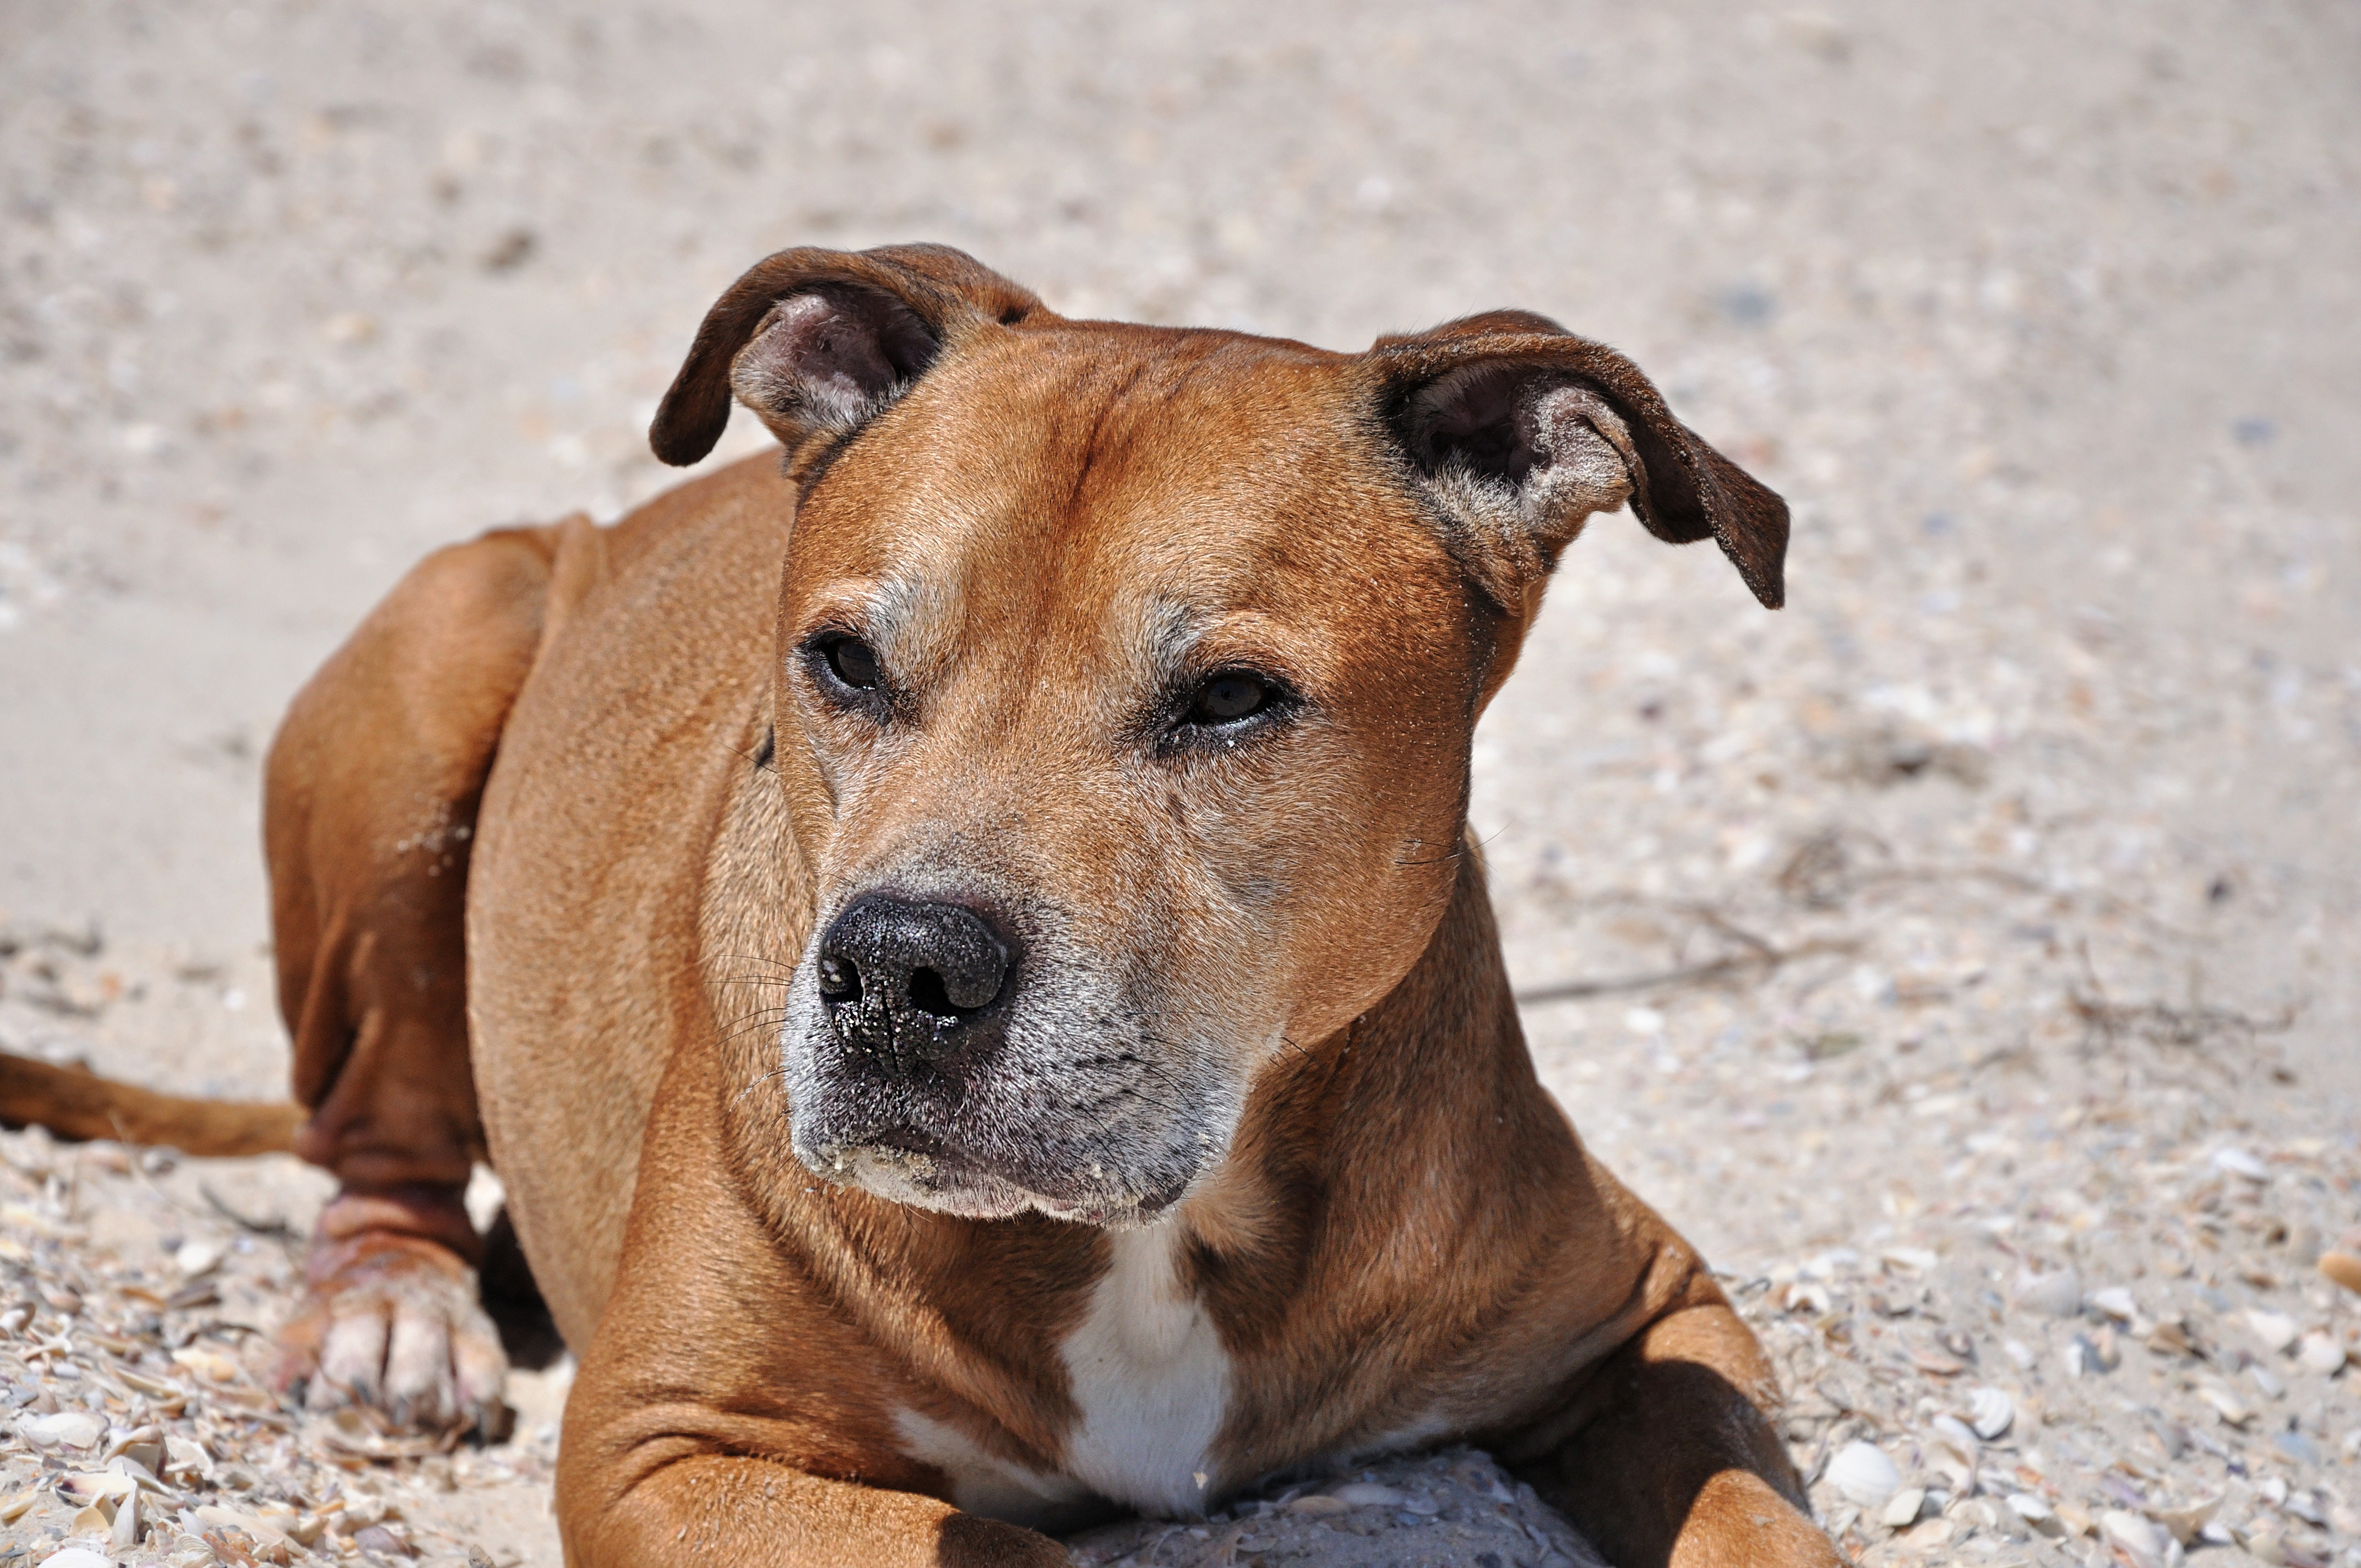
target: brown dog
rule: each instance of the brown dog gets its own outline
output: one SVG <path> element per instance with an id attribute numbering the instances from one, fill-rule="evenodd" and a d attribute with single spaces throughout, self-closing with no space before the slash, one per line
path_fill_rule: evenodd
<path id="1" fill-rule="evenodd" d="M 296 1040 L 301 1152 L 340 1176 L 287 1352 L 315 1400 L 360 1396 L 440 1419 L 495 1399 L 499 1350 L 474 1302 L 461 1184 L 488 1151 L 555 1322 L 583 1357 L 565 1430 L 556 1508 L 572 1563 L 1054 1563 L 1066 1554 L 1042 1534 L 1122 1508 L 1187 1516 L 1279 1472 L 1463 1438 L 1494 1451 L 1622 1564 L 1833 1564 L 1769 1420 L 1771 1370 L 1695 1253 L 1587 1155 L 1528 1060 L 1465 816 L 1472 727 L 1510 671 L 1559 555 L 1590 515 L 1626 503 L 1664 540 L 1715 538 L 1763 603 L 1780 602 L 1785 507 L 1676 421 L 1631 363 L 1534 315 L 1499 312 L 1345 356 L 1227 333 L 1071 322 L 954 250 L 785 251 L 750 270 L 711 310 L 652 432 L 666 462 L 698 460 L 741 400 L 786 449 L 685 486 L 620 521 L 493 533 L 417 567 L 299 696 L 269 760 L 268 829 L 283 1007 Z"/>

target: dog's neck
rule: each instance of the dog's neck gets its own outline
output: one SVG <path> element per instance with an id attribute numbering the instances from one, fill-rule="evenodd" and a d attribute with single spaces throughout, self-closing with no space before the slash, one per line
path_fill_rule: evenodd
<path id="1" fill-rule="evenodd" d="M 1172 1217 L 1191 1233 L 1195 1281 L 1234 1320 L 1272 1319 L 1272 1327 L 1318 1264 L 1333 1226 L 1350 1223 L 1352 1248 L 1366 1254 L 1371 1226 L 1393 1226 L 1411 1238 L 1429 1224 L 1463 1225 L 1469 1210 L 1543 1178 L 1530 1168 L 1537 1147 L 1580 1158 L 1569 1124 L 1538 1083 L 1519 1022 L 1481 867 L 1471 844 L 1448 908 L 1418 963 L 1379 1003 L 1326 1040 L 1272 1060 L 1257 1081 L 1228 1156 Z"/>

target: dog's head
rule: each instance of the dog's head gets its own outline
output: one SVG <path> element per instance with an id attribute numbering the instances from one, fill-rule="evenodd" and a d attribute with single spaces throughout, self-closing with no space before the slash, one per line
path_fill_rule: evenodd
<path id="1" fill-rule="evenodd" d="M 862 253 L 789 250 L 752 269 L 711 311 L 652 432 L 660 456 L 692 463 L 718 440 L 735 394 L 779 435 L 801 496 L 778 606 L 774 762 L 816 905 L 780 1039 L 796 1153 L 814 1171 L 898 1201 L 978 1217 L 1032 1210 L 1108 1224 L 1152 1219 L 1220 1160 L 1264 1065 L 1332 1036 L 1400 981 L 1429 941 L 1458 881 L 1472 728 L 1506 674 L 1559 555 L 1590 514 L 1629 503 L 1661 539 L 1716 538 L 1763 603 L 1780 602 L 1785 507 L 1675 420 L 1630 361 L 1532 314 L 1500 312 L 1346 355 L 1234 334 L 1068 321 L 957 251 L 918 246 Z"/>

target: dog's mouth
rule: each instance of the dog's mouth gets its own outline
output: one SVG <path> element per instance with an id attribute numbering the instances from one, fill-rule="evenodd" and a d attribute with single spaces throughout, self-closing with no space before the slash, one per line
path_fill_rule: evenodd
<path id="1" fill-rule="evenodd" d="M 1071 1171 L 1043 1171 L 1033 1161 L 999 1158 L 954 1146 L 937 1135 L 915 1127 L 873 1134 L 859 1142 L 797 1150 L 807 1165 L 824 1179 L 895 1201 L 971 1219 L 1007 1219 L 1029 1212 L 1065 1221 L 1107 1228 L 1125 1228 L 1154 1223 L 1184 1193 L 1188 1180 L 1169 1179 L 1133 1191 L 1100 1160 Z"/>

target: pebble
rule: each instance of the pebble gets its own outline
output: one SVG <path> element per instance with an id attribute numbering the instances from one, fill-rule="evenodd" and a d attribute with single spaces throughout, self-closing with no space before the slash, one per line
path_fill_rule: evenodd
<path id="1" fill-rule="evenodd" d="M 2332 1376 L 2344 1367 L 2349 1354 L 2344 1344 L 2324 1332 L 2313 1331 L 2303 1337 L 2298 1355 L 2299 1365 L 2308 1373 L 2322 1376 Z"/>
<path id="2" fill-rule="evenodd" d="M 1969 1424 L 1979 1439 L 1987 1442 L 1996 1441 L 2010 1430 L 2015 1416 L 2014 1402 L 2006 1393 L 1992 1387 L 1979 1387 L 1971 1394 Z"/>
<path id="3" fill-rule="evenodd" d="M 1334 1488 L 1329 1494 L 1350 1508 L 1378 1507 L 1398 1507 L 1405 1501 L 1405 1494 L 1394 1488 L 1373 1483 L 1356 1482 Z"/>
<path id="4" fill-rule="evenodd" d="M 2136 1304 L 2128 1288 L 2117 1285 L 2096 1291 L 2089 1297 L 2089 1304 L 2108 1316 L 2125 1322 L 2129 1322 L 2140 1315 Z"/>
<path id="5" fill-rule="evenodd" d="M 416 1555 L 415 1550 L 401 1537 L 383 1525 L 371 1525 L 356 1531 L 352 1539 L 355 1544 L 362 1552 L 392 1559 L 406 1559 Z"/>
<path id="6" fill-rule="evenodd" d="M 192 1240 L 183 1243 L 173 1254 L 174 1266 L 183 1278 L 192 1280 L 210 1273 L 218 1267 L 227 1254 L 226 1245 L 216 1241 Z"/>
<path id="7" fill-rule="evenodd" d="M 2233 1391 L 2215 1384 L 2205 1384 L 2196 1390 L 2198 1397 L 2213 1408 L 2224 1423 L 2240 1428 L 2252 1419 L 2253 1409 Z"/>
<path id="8" fill-rule="evenodd" d="M 2235 1146 L 2225 1146 L 2214 1152 L 2211 1164 L 2218 1169 L 2255 1182 L 2268 1181 L 2270 1174 L 2267 1166 L 2250 1152 Z"/>
<path id="9" fill-rule="evenodd" d="M 2018 1276 L 2015 1293 L 2017 1303 L 2026 1309 L 2059 1318 L 2071 1317 L 2081 1310 L 2082 1300 L 2079 1278 L 2071 1268 L 2037 1275 L 2028 1273 Z"/>
<path id="10" fill-rule="evenodd" d="M 2075 1334 L 2062 1352 L 2069 1375 L 2079 1377 L 2091 1374 L 2111 1372 L 2120 1362 L 2120 1353 L 2111 1333 L 2103 1331 L 2095 1337 Z"/>
<path id="11" fill-rule="evenodd" d="M 2283 1353 L 2295 1343 L 2301 1331 L 2297 1321 L 2289 1315 L 2251 1307 L 2245 1314 L 2250 1331 L 2266 1350 L 2273 1354 Z"/>
<path id="12" fill-rule="evenodd" d="M 2322 1277 L 2353 1292 L 2361 1293 L 2361 1255 L 2341 1251 L 2330 1251 L 2323 1254 L 2318 1260 L 2317 1268 Z"/>
<path id="13" fill-rule="evenodd" d="M 2316 1465 L 2321 1463 L 2321 1453 L 2316 1445 L 2301 1432 L 2293 1431 L 2282 1431 L 2274 1435 L 2273 1443 L 2282 1454 L 2302 1464 Z"/>
<path id="14" fill-rule="evenodd" d="M 1901 1488 L 1901 1476 L 1893 1461 L 1878 1446 L 1864 1441 L 1854 1441 L 1837 1452 L 1828 1463 L 1824 1478 L 1841 1497 L 1866 1511 L 1882 1508 Z"/>

